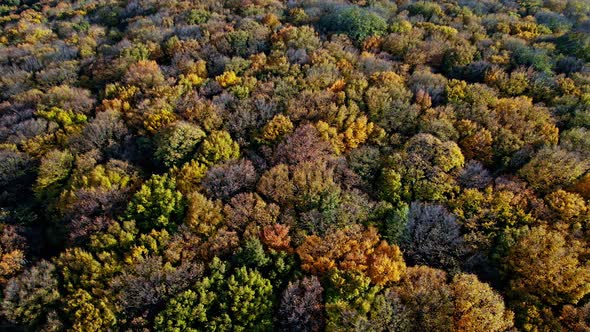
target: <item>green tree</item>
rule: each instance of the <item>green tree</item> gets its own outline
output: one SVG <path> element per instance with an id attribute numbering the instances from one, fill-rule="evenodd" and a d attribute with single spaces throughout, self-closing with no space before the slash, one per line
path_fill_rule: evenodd
<path id="1" fill-rule="evenodd" d="M 190 331 L 213 330 L 254 331 L 269 331 L 272 327 L 273 289 L 270 281 L 262 277 L 258 271 L 242 267 L 230 272 L 227 264 L 215 257 L 210 266 L 211 271 L 210 275 L 197 282 L 195 287 L 182 293 L 169 301 L 164 310 L 158 314 L 155 320 L 155 330 L 160 331 Z"/>
<path id="2" fill-rule="evenodd" d="M 164 175 L 154 175 L 142 185 L 139 191 L 134 194 L 126 210 L 125 217 L 129 220 L 135 220 L 139 228 L 145 231 L 148 231 L 153 228 L 172 228 L 182 217 L 184 213 L 185 204 L 182 193 L 176 190 L 176 183 L 175 179 L 166 174 Z"/>
<path id="3" fill-rule="evenodd" d="M 337 8 L 327 15 L 323 16 L 320 22 L 320 24 L 324 29 L 335 32 L 342 32 L 347 34 L 351 37 L 358 41 L 362 41 L 369 36 L 384 34 L 387 28 L 387 23 L 382 17 L 366 9 L 355 6 L 346 6 L 339 8 Z"/>
<path id="4" fill-rule="evenodd" d="M 39 168 L 39 172 L 34 190 L 40 199 L 53 199 L 57 197 L 65 184 L 70 175 L 73 166 L 74 158 L 72 154 L 68 151 L 53 150 L 46 154 L 41 160 L 41 164 Z"/>
<path id="5" fill-rule="evenodd" d="M 156 316 L 155 321 L 155 331 L 198 331 L 198 329 L 192 327 L 194 323 L 199 323 L 203 324 L 207 322 L 207 308 L 216 297 L 214 293 L 202 288 L 195 291 L 191 290 L 184 291 L 172 299 L 168 302 L 165 309 Z"/>
<path id="6" fill-rule="evenodd" d="M 239 158 L 240 150 L 238 144 L 233 141 L 229 133 L 225 131 L 213 131 L 202 143 L 196 157 L 198 161 L 208 166 L 211 166 L 220 162 Z"/>
<path id="7" fill-rule="evenodd" d="M 205 137 L 205 132 L 198 127 L 188 122 L 180 121 L 158 133 L 155 139 L 155 149 L 154 156 L 163 163 L 166 167 L 170 167 L 182 164 L 195 151 L 197 146 Z"/>
<path id="8" fill-rule="evenodd" d="M 450 173 L 463 167 L 464 159 L 460 149 L 455 142 L 451 141 L 444 142 L 429 134 L 418 134 L 410 139 L 404 146 L 403 150 L 392 155 L 388 161 L 388 167 L 383 170 L 383 189 L 384 196 L 390 199 L 393 203 L 397 203 L 400 198 L 404 201 L 422 200 L 427 201 L 442 201 L 451 197 L 456 192 L 458 188 L 454 178 Z"/>
<path id="9" fill-rule="evenodd" d="M 235 331 L 264 331 L 272 329 L 272 287 L 269 280 L 262 277 L 259 272 L 242 267 L 238 269 L 231 275 L 227 281 L 227 292 L 223 297 L 224 302 L 221 307 L 227 307 L 230 316 L 232 321 L 232 326 Z"/>
<path id="10" fill-rule="evenodd" d="M 345 272 L 341 271 L 333 271 L 328 277 L 327 283 L 325 311 L 326 313 L 326 331 L 375 331 L 389 330 L 388 328 L 395 330 L 394 324 L 391 324 L 397 313 L 394 313 L 391 307 L 387 308 L 387 303 L 383 303 L 383 296 L 380 292 L 382 287 L 371 285 L 370 278 L 358 272 L 349 271 Z"/>

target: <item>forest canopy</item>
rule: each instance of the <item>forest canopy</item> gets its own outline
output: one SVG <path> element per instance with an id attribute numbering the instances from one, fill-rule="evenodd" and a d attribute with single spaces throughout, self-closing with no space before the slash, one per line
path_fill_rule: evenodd
<path id="1" fill-rule="evenodd" d="M 70 0 L 7 0 L 0 3 L 0 330 L 26 331 L 450 331 L 473 332 L 532 331 L 590 331 L 590 2 L 586 0 L 329 0 L 191 0 Z"/>

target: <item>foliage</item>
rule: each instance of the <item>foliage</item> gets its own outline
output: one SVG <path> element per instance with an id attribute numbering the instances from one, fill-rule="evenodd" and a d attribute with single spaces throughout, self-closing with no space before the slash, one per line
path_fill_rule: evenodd
<path id="1" fill-rule="evenodd" d="M 39 170 L 39 174 L 36 181 L 35 190 L 41 199 L 48 199 L 55 198 L 68 178 L 72 169 L 74 157 L 69 151 L 63 151 L 53 150 L 43 157 Z"/>
<path id="2" fill-rule="evenodd" d="M 590 167 L 587 160 L 580 158 L 577 154 L 558 148 L 547 148 L 542 150 L 528 163 L 520 170 L 520 174 L 537 190 L 544 192 L 550 191 L 554 189 L 567 187 L 572 185 L 576 179 L 585 173 Z"/>
<path id="3" fill-rule="evenodd" d="M 315 235 L 307 236 L 305 242 L 296 250 L 302 262 L 302 268 L 314 274 L 323 275 L 334 270 L 360 272 L 364 273 L 376 284 L 385 284 L 399 280 L 403 274 L 406 267 L 398 247 L 379 240 L 379 236 L 374 228 L 363 230 L 358 224 L 343 230 L 336 230 L 327 234 L 325 238 L 321 238 Z"/>
<path id="4" fill-rule="evenodd" d="M 247 331 L 251 330 L 262 331 L 269 330 L 271 323 L 270 311 L 272 302 L 269 297 L 272 293 L 272 287 L 269 281 L 261 276 L 258 272 L 242 267 L 232 272 L 228 271 L 226 266 L 216 258 L 212 264 L 211 275 L 202 279 L 192 288 L 180 294 L 169 301 L 165 309 L 156 316 L 156 330 L 163 331 L 210 329 L 229 329 L 237 331 Z"/>
<path id="5" fill-rule="evenodd" d="M 453 178 L 449 173 L 462 167 L 464 163 L 464 158 L 459 147 L 452 141 L 444 142 L 429 134 L 418 134 L 406 143 L 403 150 L 392 155 L 388 162 L 391 166 L 385 169 L 383 184 L 384 196 L 396 204 L 401 199 L 405 201 L 421 200 L 428 201 L 442 201 L 453 194 L 457 187 Z"/>
<path id="6" fill-rule="evenodd" d="M 210 166 L 220 162 L 239 158 L 238 157 L 240 152 L 238 144 L 232 140 L 230 134 L 224 131 L 213 131 L 202 143 L 196 155 L 196 159 L 200 162 L 208 166 Z"/>
<path id="7" fill-rule="evenodd" d="M 563 234 L 543 226 L 539 226 L 532 229 L 519 240 L 511 250 L 506 263 L 509 271 L 516 274 L 510 285 L 515 295 L 520 295 L 526 298 L 531 297 L 533 301 L 540 301 L 551 305 L 566 304 L 575 304 L 590 291 L 590 287 L 587 281 L 589 268 L 588 264 L 580 257 L 586 250 L 581 242 L 573 239 L 567 241 Z"/>
<path id="8" fill-rule="evenodd" d="M 447 212 L 442 206 L 416 203 L 412 203 L 410 207 L 406 228 L 402 245 L 402 249 L 409 262 L 414 265 L 425 265 L 453 270 L 457 270 L 467 250 L 466 246 L 460 234 L 460 226 L 457 222 L 455 216 Z"/>
<path id="9" fill-rule="evenodd" d="M 323 289 L 317 277 L 313 276 L 311 277 L 306 277 L 293 283 L 289 283 L 282 296 L 279 312 L 281 319 L 281 325 L 285 331 L 320 331 L 323 327 L 323 305 L 322 301 Z"/>
<path id="10" fill-rule="evenodd" d="M 182 217 L 184 210 L 183 194 L 176 190 L 176 184 L 175 180 L 167 175 L 154 175 L 141 186 L 140 190 L 133 195 L 125 213 L 126 218 L 130 220 L 135 220 L 140 228 L 147 231 L 153 228 L 171 228 Z"/>
<path id="11" fill-rule="evenodd" d="M 48 308 L 55 304 L 59 298 L 59 293 L 57 289 L 58 282 L 55 273 L 55 265 L 46 261 L 42 261 L 32 267 L 16 278 L 10 280 L 5 289 L 2 306 L 4 314 L 10 321 L 26 324 L 36 325 L 40 319 L 43 319 L 43 314 L 49 310 Z"/>
<path id="12" fill-rule="evenodd" d="M 375 35 L 380 35 L 384 33 L 387 26 L 385 20 L 378 15 L 365 9 L 353 6 L 346 7 L 332 9 L 331 13 L 323 17 L 320 23 L 325 29 L 336 32 L 342 32 L 347 34 L 354 39 L 358 41 L 362 41 L 367 37 Z"/>
<path id="13" fill-rule="evenodd" d="M 182 164 L 195 151 L 198 144 L 204 139 L 206 135 L 200 128 L 185 122 L 179 122 L 174 125 L 159 133 L 156 139 L 154 156 L 160 160 L 166 167 L 170 167 Z"/>
<path id="14" fill-rule="evenodd" d="M 587 331 L 589 323 L 590 165 L 590 6 L 588 0 L 473 0 L 185 1 L 27 1 L 11 0 L 0 3 L 0 248 L 1 330 L 38 331 Z"/>

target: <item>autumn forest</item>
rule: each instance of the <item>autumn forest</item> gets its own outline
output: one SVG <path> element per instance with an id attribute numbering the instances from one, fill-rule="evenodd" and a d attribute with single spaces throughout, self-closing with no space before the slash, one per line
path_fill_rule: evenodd
<path id="1" fill-rule="evenodd" d="M 0 0 L 0 331 L 218 331 L 499 332 L 590 331 L 590 0 L 436 0 L 169 0 Z"/>

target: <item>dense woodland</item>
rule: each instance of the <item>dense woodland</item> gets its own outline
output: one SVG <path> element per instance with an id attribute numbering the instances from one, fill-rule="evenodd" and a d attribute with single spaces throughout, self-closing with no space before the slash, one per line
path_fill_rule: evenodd
<path id="1" fill-rule="evenodd" d="M 102 0 L 52 1 L 5 0 L 0 2 L 0 244 L 1 330 L 20 331 L 537 331 L 590 331 L 590 0 L 443 0 L 439 1 L 203 0 Z"/>

